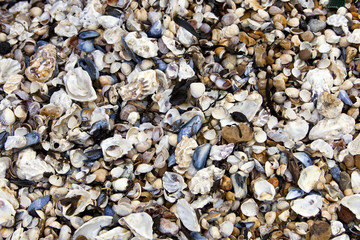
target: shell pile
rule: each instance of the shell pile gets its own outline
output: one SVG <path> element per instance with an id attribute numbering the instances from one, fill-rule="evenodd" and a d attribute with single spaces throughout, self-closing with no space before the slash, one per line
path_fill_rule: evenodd
<path id="1" fill-rule="evenodd" d="M 359 239 L 360 233 L 360 16 L 360 1 L 343 1 L 343 6 L 333 6 L 334 0 L 120 0 L 67 0 L 19 1 L 1 0 L 0 8 L 0 239 L 84 240 L 145 239 L 293 239 L 331 239 L 338 240 Z"/>

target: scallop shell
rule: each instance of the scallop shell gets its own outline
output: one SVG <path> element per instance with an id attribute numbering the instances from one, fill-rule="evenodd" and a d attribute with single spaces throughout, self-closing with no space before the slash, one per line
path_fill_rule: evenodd
<path id="1" fill-rule="evenodd" d="M 53 75 L 55 71 L 56 67 L 56 55 L 57 51 L 55 46 L 51 44 L 46 44 L 46 45 L 39 47 L 39 48 L 36 53 L 32 57 L 29 66 L 26 68 L 25 73 L 26 76 L 30 81 L 45 82 L 50 79 Z"/>
<path id="2" fill-rule="evenodd" d="M 89 102 L 94 101 L 97 97 L 96 93 L 92 85 L 92 82 L 90 77 L 89 74 L 80 67 L 74 69 L 69 71 L 64 77 L 64 81 L 66 89 L 67 94 L 74 100 L 81 102 Z"/>

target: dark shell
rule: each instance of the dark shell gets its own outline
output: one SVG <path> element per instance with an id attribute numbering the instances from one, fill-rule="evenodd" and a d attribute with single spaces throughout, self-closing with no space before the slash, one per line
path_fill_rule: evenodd
<path id="1" fill-rule="evenodd" d="M 92 80 L 97 80 L 99 77 L 99 71 L 97 67 L 93 61 L 89 57 L 85 56 L 85 58 L 80 58 L 78 61 L 79 65 L 86 71 L 87 71 L 89 75 Z"/>
<path id="2" fill-rule="evenodd" d="M 174 153 L 170 155 L 168 159 L 168 167 L 171 167 L 175 165 L 176 164 L 175 153 Z"/>
<path id="3" fill-rule="evenodd" d="M 153 38 L 160 38 L 162 35 L 162 25 L 160 20 L 157 20 L 150 28 L 147 33 L 148 37 Z"/>
<path id="4" fill-rule="evenodd" d="M 300 189 L 293 189 L 289 191 L 286 197 L 286 200 L 292 200 L 303 196 L 304 195 L 304 191 Z"/>
<path id="5" fill-rule="evenodd" d="M 50 200 L 50 196 L 47 195 L 47 196 L 42 197 L 35 200 L 31 203 L 27 209 L 30 215 L 34 216 L 38 216 L 37 215 L 35 211 L 40 209 L 46 205 L 49 201 Z"/>
<path id="6" fill-rule="evenodd" d="M 181 141 L 183 136 L 187 136 L 190 137 L 196 134 L 200 129 L 202 125 L 202 118 L 198 115 L 196 115 L 183 126 L 181 128 L 178 137 L 177 141 L 179 142 Z"/>
<path id="7" fill-rule="evenodd" d="M 131 49 L 127 44 L 124 38 L 125 37 L 121 37 L 121 40 L 124 48 L 127 53 L 131 58 L 134 61 L 138 64 L 141 64 L 142 61 L 141 60 Z"/>
<path id="8" fill-rule="evenodd" d="M 31 132 L 25 135 L 26 141 L 26 147 L 37 144 L 40 140 L 40 135 L 36 132 Z"/>
<path id="9" fill-rule="evenodd" d="M 86 40 L 84 41 L 79 41 L 78 47 L 79 49 L 80 50 L 84 52 L 90 53 L 94 51 L 95 50 L 94 45 L 92 40 Z"/>
<path id="10" fill-rule="evenodd" d="M 295 152 L 297 153 L 293 153 L 294 158 L 299 161 L 306 167 L 313 165 L 312 160 L 309 155 L 304 152 Z"/>
<path id="11" fill-rule="evenodd" d="M 92 150 L 85 152 L 84 153 L 84 154 L 87 158 L 88 161 L 95 161 L 103 157 L 103 154 L 102 149 L 98 149 L 96 150 Z"/>
<path id="12" fill-rule="evenodd" d="M 349 106 L 352 106 L 353 104 L 353 103 L 345 90 L 340 90 L 338 96 L 339 99 L 343 101 L 343 103 Z"/>
<path id="13" fill-rule="evenodd" d="M 96 122 L 92 125 L 89 133 L 94 139 L 99 140 L 105 136 L 108 132 L 108 124 L 105 120 L 101 120 Z"/>
<path id="14" fill-rule="evenodd" d="M 79 32 L 78 38 L 81 39 L 85 40 L 90 39 L 92 39 L 100 36 L 101 35 L 97 32 L 92 30 L 87 30 L 89 31 L 84 31 L 80 33 Z"/>
<path id="15" fill-rule="evenodd" d="M 332 177 L 335 181 L 339 183 L 341 179 L 341 171 L 339 167 L 337 166 L 334 167 L 330 169 L 330 173 L 332 176 Z"/>
<path id="16" fill-rule="evenodd" d="M 115 214 L 115 213 L 110 205 L 108 205 L 105 207 L 103 212 L 105 216 L 114 216 Z"/>
<path id="17" fill-rule="evenodd" d="M 211 144 L 204 144 L 202 145 L 197 147 L 194 152 L 192 160 L 193 160 L 193 164 L 196 169 L 199 170 L 205 167 L 208 156 L 211 148 Z"/>
<path id="18" fill-rule="evenodd" d="M 6 131 L 4 131 L 0 133 L 0 149 L 3 149 L 4 147 L 5 141 L 6 143 L 7 138 L 9 135 L 10 134 Z"/>

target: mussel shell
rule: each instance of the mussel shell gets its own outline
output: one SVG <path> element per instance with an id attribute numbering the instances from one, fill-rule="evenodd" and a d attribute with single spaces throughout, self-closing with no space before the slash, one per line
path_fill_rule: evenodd
<path id="1" fill-rule="evenodd" d="M 41 197 L 35 200 L 31 203 L 27 209 L 30 215 L 37 217 L 38 217 L 35 211 L 40 209 L 46 205 L 49 201 L 50 200 L 50 196 L 46 195 L 48 196 Z"/>
<path id="2" fill-rule="evenodd" d="M 37 144 L 40 140 L 40 135 L 36 132 L 31 132 L 25 135 L 26 141 L 26 147 Z"/>
<path id="3" fill-rule="evenodd" d="M 160 20 L 157 20 L 150 28 L 147 33 L 147 34 L 149 38 L 160 38 L 162 35 L 162 25 Z"/>
<path id="4" fill-rule="evenodd" d="M 92 40 L 82 40 L 84 41 L 79 41 L 78 46 L 79 50 L 84 51 L 82 52 L 90 53 L 94 51 L 95 50 L 94 45 Z"/>
<path id="5" fill-rule="evenodd" d="M 99 78 L 99 73 L 98 69 L 93 61 L 89 57 L 85 56 L 85 58 L 80 58 L 78 61 L 79 65 L 86 71 L 87 71 L 89 75 L 92 80 L 95 80 Z"/>
<path id="6" fill-rule="evenodd" d="M 178 135 L 178 137 L 177 142 L 179 143 L 182 139 L 183 136 L 187 136 L 190 137 L 196 134 L 200 129 L 202 125 L 202 120 L 201 116 L 197 115 L 191 119 L 183 126 L 182 126 Z"/>
<path id="7" fill-rule="evenodd" d="M 89 30 L 81 32 L 78 34 L 78 38 L 81 39 L 85 40 L 90 39 L 92 39 L 100 36 L 101 35 L 97 32 L 92 30 Z"/>
<path id="8" fill-rule="evenodd" d="M 304 195 L 304 191 L 300 189 L 291 189 L 286 196 L 286 200 L 292 200 L 303 196 Z"/>
<path id="9" fill-rule="evenodd" d="M 106 136 L 108 132 L 108 124 L 105 120 L 101 120 L 96 122 L 91 126 L 91 128 L 89 132 L 90 134 L 95 140 L 99 140 Z"/>
<path id="10" fill-rule="evenodd" d="M 10 134 L 6 131 L 4 131 L 0 133 L 0 149 L 3 149 L 4 147 L 5 141 L 6 143 L 7 138 L 9 135 Z"/>
<path id="11" fill-rule="evenodd" d="M 199 170 L 205 167 L 208 156 L 211 148 L 211 144 L 207 143 L 209 144 L 204 144 L 200 146 L 197 147 L 194 152 L 192 160 L 193 160 L 193 164 L 196 169 Z"/>
<path id="12" fill-rule="evenodd" d="M 102 149 L 95 149 L 97 150 L 92 150 L 84 152 L 84 154 L 87 158 L 88 161 L 95 161 L 103 157 L 103 154 Z"/>

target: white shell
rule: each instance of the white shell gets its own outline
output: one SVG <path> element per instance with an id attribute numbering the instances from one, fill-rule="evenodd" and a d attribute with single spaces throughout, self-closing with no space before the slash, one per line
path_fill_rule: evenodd
<path id="1" fill-rule="evenodd" d="M 330 159 L 334 157 L 333 156 L 334 151 L 330 144 L 321 139 L 316 139 L 318 140 L 313 141 L 310 146 L 314 151 L 320 151 L 325 157 Z"/>
<path id="2" fill-rule="evenodd" d="M 287 121 L 289 122 L 285 125 L 284 130 L 287 132 L 288 136 L 296 142 L 305 138 L 308 132 L 309 126 L 308 122 L 300 118 L 296 119 L 298 120 L 292 121 Z"/>
<path id="3" fill-rule="evenodd" d="M 360 194 L 355 194 L 353 195 L 344 197 L 341 201 L 340 204 L 346 207 L 355 214 L 356 218 L 359 219 L 360 219 L 360 207 L 359 203 L 360 199 Z"/>
<path id="4" fill-rule="evenodd" d="M 212 165 L 212 166 L 199 170 L 191 180 L 189 184 L 189 188 L 192 194 L 207 194 L 209 193 L 214 182 L 215 181 L 219 179 L 224 175 L 225 171 L 218 168 Z"/>
<path id="5" fill-rule="evenodd" d="M 162 178 L 163 184 L 164 189 L 170 193 L 172 193 L 180 191 L 186 188 L 187 186 L 187 185 L 184 181 L 183 177 L 180 175 L 176 173 L 170 172 L 165 172 L 165 173 Z"/>
<path id="6" fill-rule="evenodd" d="M 80 226 L 75 232 L 73 236 L 73 239 L 77 239 L 80 236 L 84 237 L 87 239 L 95 239 L 101 229 L 102 228 L 110 225 L 112 221 L 112 217 L 110 216 L 100 216 L 91 219 L 87 222 Z"/>
<path id="7" fill-rule="evenodd" d="M 360 29 L 355 29 L 351 34 L 347 36 L 347 40 L 349 43 L 360 44 Z"/>
<path id="8" fill-rule="evenodd" d="M 0 84 L 3 84 L 7 82 L 7 81 L 11 76 L 16 74 L 20 72 L 21 68 L 21 66 L 19 62 L 15 60 L 9 58 L 5 58 L 0 60 Z"/>
<path id="9" fill-rule="evenodd" d="M 323 203 L 323 199 L 321 196 L 317 195 L 309 195 L 304 198 L 300 199 L 297 199 L 291 202 L 291 209 L 297 213 L 298 214 L 304 217 L 310 217 L 314 216 L 318 214 L 321 208 Z"/>
<path id="10" fill-rule="evenodd" d="M 108 15 L 105 15 L 98 17 L 98 20 L 99 24 L 103 26 L 103 28 L 108 29 L 108 28 L 112 28 L 118 25 L 120 21 L 120 19 L 119 18 Z"/>
<path id="11" fill-rule="evenodd" d="M 313 165 L 308 167 L 307 167 L 303 170 L 301 172 L 298 182 L 298 186 L 304 191 L 308 193 L 314 188 L 315 184 L 319 179 L 321 175 L 321 171 L 319 167 Z"/>
<path id="12" fill-rule="evenodd" d="M 116 227 L 104 233 L 102 233 L 98 236 L 94 238 L 97 240 L 126 240 L 130 238 L 132 234 L 130 231 L 124 228 L 120 227 Z"/>
<path id="13" fill-rule="evenodd" d="M 351 178 L 351 185 L 354 193 L 360 193 L 360 175 L 359 171 L 354 171 L 353 173 L 352 171 Z"/>
<path id="14" fill-rule="evenodd" d="M 125 217 L 120 219 L 119 222 L 125 224 L 131 231 L 134 235 L 142 239 L 153 239 L 153 221 L 150 215 L 144 212 L 140 212 L 142 213 L 133 213 Z"/>
<path id="15" fill-rule="evenodd" d="M 177 214 L 178 214 L 181 221 L 186 228 L 191 231 L 196 232 L 200 232 L 200 227 L 196 214 L 194 210 L 190 205 L 185 199 L 179 199 L 176 205 Z"/>
<path id="16" fill-rule="evenodd" d="M 242 204 L 240 208 L 242 213 L 246 216 L 249 217 L 256 216 L 258 214 L 259 210 L 258 206 L 254 199 L 249 199 L 243 203 Z"/>
<path id="17" fill-rule="evenodd" d="M 54 30 L 57 35 L 65 37 L 72 37 L 77 35 L 78 34 L 78 30 L 77 29 L 72 23 L 67 20 L 63 20 L 65 21 L 62 21 L 56 26 Z"/>
<path id="18" fill-rule="evenodd" d="M 346 114 L 342 113 L 338 117 L 331 119 L 325 119 L 321 120 L 310 130 L 309 135 L 309 139 L 311 140 L 320 139 L 320 138 L 327 141 L 328 140 L 332 140 L 339 139 L 344 135 L 350 133 L 354 129 L 355 125 L 355 119 L 350 116 Z"/>
<path id="19" fill-rule="evenodd" d="M 180 81 L 184 79 L 188 79 L 193 77 L 195 75 L 195 71 L 189 66 L 184 58 L 181 58 L 179 61 L 179 73 L 178 71 L 179 81 Z"/>
<path id="20" fill-rule="evenodd" d="M 345 16 L 337 14 L 332 14 L 334 15 L 329 16 L 326 21 L 327 23 L 327 24 L 337 27 L 341 27 L 339 26 L 346 25 L 348 21 L 348 20 Z"/>
<path id="21" fill-rule="evenodd" d="M 125 38 L 125 40 L 127 44 L 131 49 L 134 53 L 144 58 L 147 58 L 156 57 L 159 49 L 157 45 L 157 42 L 152 39 L 149 38 L 145 35 L 141 35 L 141 37 L 137 37 L 138 32 L 129 32 Z"/>
<path id="22" fill-rule="evenodd" d="M 262 201 L 272 201 L 276 193 L 274 186 L 272 184 L 265 180 L 259 180 L 255 182 L 253 187 L 254 189 L 254 194 L 256 199 Z"/>
<path id="23" fill-rule="evenodd" d="M 16 173 L 20 179 L 23 179 L 35 181 L 40 181 L 43 179 L 43 175 L 45 172 L 49 173 L 55 173 L 54 169 L 48 164 L 43 160 L 36 156 L 36 152 L 30 148 L 29 148 L 22 150 L 19 154 L 16 163 L 17 169 Z"/>
<path id="24" fill-rule="evenodd" d="M 357 137 L 348 144 L 347 148 L 350 154 L 355 155 L 356 155 L 360 154 L 360 135 L 357 136 Z"/>
<path id="25" fill-rule="evenodd" d="M 2 198 L 0 198 L 0 226 L 9 227 L 13 226 L 15 222 L 15 219 L 14 219 L 16 212 L 13 207 L 6 199 Z"/>
<path id="26" fill-rule="evenodd" d="M 169 38 L 164 35 L 163 34 L 162 38 L 161 38 L 164 43 L 168 49 L 176 55 L 182 55 L 185 51 L 184 47 L 182 50 L 181 50 L 176 47 L 176 43 L 174 39 Z"/>
<path id="27" fill-rule="evenodd" d="M 127 141 L 120 136 L 122 135 L 114 135 L 114 137 L 108 138 L 102 141 L 100 145 L 102 149 L 105 161 L 110 161 L 115 160 L 120 158 L 124 155 L 128 153 L 132 148 L 132 145 Z"/>
<path id="28" fill-rule="evenodd" d="M 92 82 L 90 77 L 89 74 L 80 67 L 74 69 L 69 71 L 64 77 L 64 81 L 66 89 L 66 91 L 71 98 L 77 101 L 84 102 L 88 102 L 93 101 L 97 98 L 96 93 L 92 85 Z"/>
<path id="29" fill-rule="evenodd" d="M 213 145 L 211 149 L 210 154 L 209 156 L 211 160 L 215 161 L 219 161 L 228 157 L 232 152 L 234 148 L 234 144 L 232 143 L 228 144 L 222 145 Z"/>
<path id="30" fill-rule="evenodd" d="M 192 156 L 195 149 L 198 145 L 196 141 L 192 138 L 188 138 L 187 136 L 183 136 L 182 140 L 177 144 L 175 151 L 175 156 L 176 162 L 180 168 L 184 168 L 187 169 L 190 165 L 192 161 Z"/>

